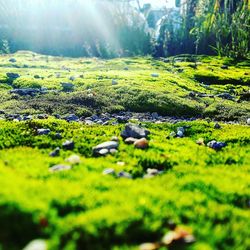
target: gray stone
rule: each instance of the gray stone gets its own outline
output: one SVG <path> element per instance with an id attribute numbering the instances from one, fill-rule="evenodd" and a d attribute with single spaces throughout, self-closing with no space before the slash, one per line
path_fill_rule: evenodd
<path id="1" fill-rule="evenodd" d="M 14 58 L 10 58 L 9 61 L 10 62 L 12 63 L 16 63 L 18 61 Z"/>
<path id="2" fill-rule="evenodd" d="M 75 122 L 79 121 L 79 117 L 74 114 L 71 114 L 65 117 L 65 119 L 66 121 L 71 122 L 75 121 Z"/>
<path id="3" fill-rule="evenodd" d="M 132 176 L 128 173 L 124 171 L 120 171 L 117 175 L 117 177 L 122 178 L 132 179 Z"/>
<path id="4" fill-rule="evenodd" d="M 58 146 L 56 149 L 52 151 L 49 155 L 52 157 L 55 157 L 60 155 L 60 149 Z"/>
<path id="5" fill-rule="evenodd" d="M 57 165 L 56 165 L 52 167 L 48 170 L 50 170 L 50 172 L 55 172 L 66 171 L 71 169 L 71 166 L 67 165 L 59 164 Z"/>
<path id="6" fill-rule="evenodd" d="M 159 77 L 159 74 L 157 73 L 152 73 L 151 76 L 154 77 Z"/>
<path id="7" fill-rule="evenodd" d="M 111 168 L 108 168 L 104 170 L 102 174 L 105 175 L 115 175 L 115 170 Z"/>
<path id="8" fill-rule="evenodd" d="M 63 91 L 68 92 L 69 91 L 73 91 L 74 89 L 74 84 L 65 82 L 62 82 L 61 85 L 63 89 Z"/>
<path id="9" fill-rule="evenodd" d="M 65 150 L 73 150 L 75 145 L 74 146 L 74 141 L 70 140 L 66 140 L 68 141 L 65 141 L 62 145 Z"/>
<path id="10" fill-rule="evenodd" d="M 215 129 L 221 129 L 221 127 L 219 123 L 215 123 L 214 128 Z"/>
<path id="11" fill-rule="evenodd" d="M 10 90 L 10 93 L 13 94 L 17 94 L 21 96 L 27 96 L 25 95 L 35 96 L 37 94 L 41 93 L 41 90 L 34 88 L 23 88 L 19 89 L 16 89 Z"/>
<path id="12" fill-rule="evenodd" d="M 117 85 L 119 83 L 117 81 L 113 79 L 112 81 L 112 85 Z"/>
<path id="13" fill-rule="evenodd" d="M 151 115 L 153 119 L 158 119 L 159 117 L 158 113 L 157 112 L 153 112 Z"/>
<path id="14" fill-rule="evenodd" d="M 50 129 L 37 129 L 37 134 L 40 135 L 47 135 L 51 132 Z"/>
<path id="15" fill-rule="evenodd" d="M 20 77 L 21 76 L 17 73 L 6 73 L 6 75 L 9 79 L 14 80 Z"/>
<path id="16" fill-rule="evenodd" d="M 250 125 L 250 118 L 247 119 L 247 124 Z"/>
<path id="17" fill-rule="evenodd" d="M 98 155 L 104 155 L 110 152 L 111 149 L 115 149 L 117 150 L 119 146 L 119 143 L 116 141 L 108 141 L 103 143 L 102 143 L 93 148 L 93 154 Z"/>
<path id="18" fill-rule="evenodd" d="M 122 138 L 125 139 L 130 137 L 138 139 L 145 138 L 147 138 L 150 133 L 151 132 L 146 129 L 142 128 L 137 125 L 131 124 L 127 124 L 125 127 L 125 128 L 121 133 Z"/>
<path id="19" fill-rule="evenodd" d="M 214 140 L 209 142 L 208 141 L 207 146 L 215 150 L 219 150 L 226 146 L 226 143 L 220 142 L 216 142 L 218 141 Z"/>

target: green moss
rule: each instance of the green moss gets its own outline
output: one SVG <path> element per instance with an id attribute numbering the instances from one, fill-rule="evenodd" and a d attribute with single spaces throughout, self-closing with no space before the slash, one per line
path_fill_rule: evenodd
<path id="1" fill-rule="evenodd" d="M 83 58 L 77 59 L 54 57 L 45 57 L 41 55 L 24 52 L 20 52 L 11 56 L 17 59 L 17 69 L 8 63 L 9 56 L 0 56 L 0 82 L 6 83 L 6 72 L 18 73 L 21 77 L 15 80 L 11 86 L 17 88 L 46 88 L 51 91 L 60 91 L 53 94 L 53 92 L 42 96 L 38 95 L 30 98 L 25 97 L 12 101 L 10 96 L 6 99 L 1 101 L 0 108 L 17 113 L 29 110 L 40 113 L 46 112 L 50 114 L 57 113 L 63 114 L 75 112 L 80 113 L 79 109 L 84 108 L 93 113 L 98 112 L 118 112 L 122 110 L 127 110 L 139 112 L 157 112 L 164 115 L 206 117 L 213 117 L 224 120 L 240 120 L 250 116 L 248 105 L 246 101 L 237 102 L 243 90 L 248 91 L 249 79 L 248 61 L 238 63 L 227 58 L 201 56 L 197 57 L 185 55 L 179 57 L 173 65 L 171 58 L 165 62 L 147 57 L 122 58 L 109 60 L 93 59 L 87 59 Z M 234 96 L 235 100 L 230 102 L 225 102 L 220 98 L 216 97 L 212 99 L 207 97 L 190 97 L 190 92 L 211 94 L 215 96 L 220 93 L 229 92 Z M 74 93 L 62 93 L 61 82 L 69 82 L 75 84 Z M 216 111 L 217 105 L 233 111 L 226 117 L 226 112 Z M 229 65 L 229 69 L 222 69 L 221 65 Z M 151 77 L 152 73 L 158 73 L 160 77 Z M 113 79 L 117 81 L 118 85 L 112 85 Z M 3 84 L 1 89 L 11 88 Z M 72 76 L 76 77 L 74 81 L 69 80 Z M 42 79 L 34 79 L 37 74 Z M 196 60 L 196 68 L 194 68 L 194 60 Z M 203 84 L 210 84 L 209 87 Z M 9 93 L 5 90 L 5 95 Z"/>
<path id="2" fill-rule="evenodd" d="M 115 135 L 119 136 L 122 126 L 89 126 L 50 119 L 16 123 L 0 121 L 0 180 L 1 184 L 0 195 L 0 239 L 3 249 L 19 249 L 30 240 L 37 238 L 49 239 L 50 249 L 134 249 L 141 243 L 148 241 L 158 241 L 167 230 L 168 219 L 191 227 L 198 242 L 187 249 L 246 249 L 249 245 L 248 237 L 249 219 L 248 209 L 250 196 L 249 182 L 250 150 L 250 127 L 240 125 L 223 125 L 221 130 L 214 129 L 212 124 L 203 121 L 197 122 L 172 124 L 144 124 L 151 132 L 149 149 L 144 151 L 134 148 L 121 142 L 117 155 L 100 158 L 92 158 L 92 147 L 111 138 Z M 48 168 L 56 164 L 65 163 L 65 159 L 73 153 L 81 155 L 81 163 L 68 172 L 50 173 Z M 48 153 L 67 139 L 74 139 L 75 145 L 73 152 L 62 150 L 60 156 L 54 158 L 48 157 Z M 199 146 L 194 142 L 199 138 L 204 138 L 206 142 L 216 139 L 227 143 L 227 147 L 217 152 L 205 146 Z M 128 171 L 135 176 L 133 180 L 116 178 L 112 176 L 103 176 L 102 171 L 106 168 L 114 168 L 117 172 L 123 170 Z M 190 125 L 186 132 L 187 137 L 167 139 L 167 135 L 178 126 Z M 164 173 L 152 179 L 141 179 L 147 168 L 157 168 Z M 36 128 L 50 128 L 52 133 L 42 136 L 36 136 Z M 64 138 L 55 140 L 55 132 L 60 132 Z M 117 162 L 125 162 L 124 166 L 117 165 Z"/>

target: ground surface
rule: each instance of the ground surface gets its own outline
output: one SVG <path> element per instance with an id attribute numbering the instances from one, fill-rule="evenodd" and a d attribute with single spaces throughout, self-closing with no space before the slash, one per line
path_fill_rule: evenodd
<path id="1" fill-rule="evenodd" d="M 249 94 L 250 76 L 249 59 L 238 63 L 226 58 L 221 59 L 214 57 L 199 57 L 195 58 L 188 55 L 162 60 L 155 60 L 151 58 L 130 58 L 109 60 L 87 59 L 75 59 L 43 56 L 28 52 L 20 52 L 14 55 L 0 56 L 0 109 L 8 113 L 20 113 L 29 114 L 36 113 L 61 114 L 74 113 L 79 116 L 87 116 L 91 114 L 104 112 L 115 113 L 126 110 L 141 112 L 157 112 L 162 115 L 194 117 L 208 117 L 220 120 L 243 120 L 250 117 Z M 47 88 L 42 94 L 38 93 L 33 96 L 22 96 L 8 93 L 12 88 Z M 72 92 L 64 92 L 61 83 L 70 83 L 74 85 Z M 6 76 L 6 72 L 19 74 L 19 78 L 15 79 Z M 12 57 L 17 62 L 9 62 Z"/>
<path id="2" fill-rule="evenodd" d="M 68 59 L 44 57 L 25 52 L 8 57 L 1 57 L 0 68 L 1 81 L 0 108 L 2 112 L 0 124 L 0 249 L 7 250 L 22 249 L 29 241 L 40 238 L 47 240 L 50 249 L 70 250 L 79 249 L 138 249 L 139 245 L 145 242 L 159 242 L 174 222 L 194 235 L 196 243 L 170 246 L 169 249 L 191 249 L 202 250 L 223 249 L 244 250 L 250 247 L 249 235 L 250 221 L 249 205 L 250 199 L 250 127 L 245 123 L 250 111 L 247 95 L 241 95 L 249 90 L 249 65 L 245 62 L 234 65 L 228 59 L 206 58 L 201 59 L 197 69 L 193 69 L 194 62 L 184 62 L 168 63 L 147 58 L 117 59 L 110 61 L 102 61 L 95 59 Z M 210 119 L 185 122 L 160 122 L 156 119 L 140 125 L 150 131 L 148 149 L 137 149 L 132 145 L 125 144 L 120 135 L 125 126 L 110 118 L 106 126 L 93 123 L 77 122 L 70 122 L 52 117 L 45 119 L 37 119 L 30 117 L 25 121 L 19 121 L 9 114 L 64 114 L 72 113 L 85 117 L 94 113 L 119 111 L 126 109 L 143 112 L 154 111 L 164 115 L 194 117 L 216 115 L 216 119 L 239 121 L 242 124 L 225 124 L 221 122 L 221 128 L 214 128 L 214 123 Z M 92 147 L 109 140 L 116 135 L 119 140 L 118 153 L 97 158 L 92 152 Z M 59 91 L 33 95 L 10 94 L 10 90 L 14 88 L 39 87 L 37 85 Z M 71 92 L 62 91 L 60 82 L 69 82 L 69 76 L 77 76 L 73 82 L 75 89 Z M 103 171 L 108 168 L 113 168 L 117 175 L 121 170 L 133 178 L 119 178 L 115 175 L 103 175 Z M 169 138 L 170 132 L 186 126 L 184 138 Z M 213 139 L 227 144 L 220 150 L 214 150 L 206 145 Z M 50 172 L 52 166 L 63 164 L 73 168 L 60 172 Z M 143 178 L 149 168 L 161 170 L 160 174 L 152 178 Z M 231 92 L 232 100 L 226 100 L 215 95 L 229 91 L 235 89 Z M 67 140 L 74 140 L 74 148 L 67 150 L 61 146 Z M 21 77 L 13 81 L 6 77 L 7 72 L 18 73 Z M 61 148 L 60 154 L 54 158 L 48 155 L 57 147 Z M 72 160 L 66 161 L 72 155 L 80 156 L 80 162 L 74 164 Z M 199 83 L 201 77 L 209 79 L 211 86 Z M 39 129 L 50 129 L 47 135 L 38 135 Z M 197 93 L 213 95 L 214 98 L 197 96 Z M 225 63 L 230 64 L 229 69 L 220 69 Z M 13 56 L 17 62 L 13 64 L 8 61 Z M 152 77 L 151 73 L 158 73 L 159 77 Z M 45 79 L 34 79 L 35 74 Z M 119 83 L 112 85 L 112 79 Z M 70 68 L 71 72 L 61 68 Z M 139 123 L 138 119 L 130 122 Z M 225 79 L 231 83 L 226 85 Z"/>

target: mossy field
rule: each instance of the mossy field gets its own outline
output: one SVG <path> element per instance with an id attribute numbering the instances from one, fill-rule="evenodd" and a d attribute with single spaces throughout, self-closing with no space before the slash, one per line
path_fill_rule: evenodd
<path id="1" fill-rule="evenodd" d="M 0 250 L 22 250 L 31 240 L 41 239 L 47 246 L 39 249 L 58 250 L 119 250 L 187 249 L 194 250 L 245 250 L 250 248 L 250 127 L 247 121 L 250 116 L 249 91 L 250 78 L 249 61 L 236 62 L 226 58 L 182 55 L 174 58 L 154 59 L 145 57 L 105 60 L 85 58 L 76 59 L 44 56 L 29 52 L 19 52 L 13 55 L 0 57 L 0 243 Z M 106 113 L 121 114 L 125 111 L 159 113 L 149 122 L 133 119 L 117 122 L 114 115 L 105 124 L 87 123 L 86 119 Z M 147 147 L 139 148 L 126 142 L 123 131 L 127 121 L 151 133 L 145 134 Z M 96 155 L 94 147 L 105 142 L 118 145 L 115 150 Z M 72 113 L 83 118 L 69 123 L 62 117 Z M 181 118 L 170 122 L 158 121 L 158 115 Z M 210 146 L 213 140 L 219 142 L 216 147 Z M 25 94 L 27 89 L 31 89 L 31 94 Z M 27 246 L 25 250 L 36 249 Z M 19 74 L 11 77 L 9 73 Z M 14 92 L 21 89 L 25 92 Z M 67 87 L 61 83 L 68 83 Z"/>

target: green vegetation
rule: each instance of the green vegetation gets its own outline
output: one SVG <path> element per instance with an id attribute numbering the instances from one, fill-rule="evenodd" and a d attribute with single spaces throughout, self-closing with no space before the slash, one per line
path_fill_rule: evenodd
<path id="1" fill-rule="evenodd" d="M 208 117 L 220 120 L 246 120 L 250 115 L 249 101 L 241 98 L 241 94 L 248 91 L 250 82 L 249 67 L 249 60 L 238 62 L 225 58 L 201 56 L 197 57 L 186 55 L 160 60 L 156 60 L 149 57 L 140 57 L 106 60 L 81 58 L 77 59 L 44 56 L 27 52 L 20 52 L 15 54 L 0 56 L 0 110 L 5 110 L 6 113 L 23 113 L 30 114 L 37 113 L 60 114 L 75 113 L 80 116 L 88 116 L 94 113 L 108 112 L 112 113 L 127 110 L 139 112 L 157 112 L 164 115 L 194 117 Z M 14 94 L 8 94 L 10 90 L 17 88 L 48 88 L 48 93 L 32 96 L 22 96 Z M 71 92 L 64 92 L 62 86 L 63 82 L 72 83 L 74 87 Z M 11 79 L 5 75 L 10 72 L 21 75 L 16 79 Z M 216 95 L 227 93 L 232 96 L 232 101 Z M 15 63 L 8 62 L 11 57 L 16 59 Z M 158 73 L 159 77 L 153 77 L 152 73 Z M 115 80 L 117 84 L 113 85 L 111 80 Z M 226 69 L 222 68 L 226 65 Z"/>
<path id="2" fill-rule="evenodd" d="M 168 220 L 188 226 L 192 229 L 197 241 L 186 249 L 247 249 L 250 245 L 248 234 L 249 224 L 249 209 L 250 190 L 249 186 L 250 146 L 250 127 L 235 125 L 223 125 L 222 129 L 216 130 L 208 122 L 197 122 L 174 124 L 145 125 L 151 132 L 149 149 L 143 151 L 121 143 L 117 155 L 94 159 L 91 152 L 94 145 L 108 140 L 114 135 L 119 136 L 123 126 L 88 126 L 77 123 L 68 123 L 64 121 L 51 119 L 43 121 L 34 120 L 24 123 L 0 122 L 0 178 L 1 182 L 0 199 L 0 239 L 3 249 L 18 249 L 34 238 L 47 238 L 51 249 L 137 249 L 137 245 L 146 241 L 158 241 L 168 230 Z M 73 153 L 81 155 L 81 162 L 68 172 L 49 173 L 49 167 L 63 162 Z M 73 151 L 62 151 L 60 156 L 54 158 L 48 157 L 48 153 L 67 139 L 73 139 L 76 145 Z M 198 145 L 194 142 L 200 138 L 204 138 L 205 142 L 216 139 L 227 143 L 227 147 L 217 152 L 207 147 Z M 102 171 L 106 168 L 113 168 L 117 171 L 123 170 L 129 171 L 135 179 L 120 179 L 110 176 L 103 176 Z M 186 138 L 165 139 L 169 132 L 182 125 L 189 125 Z M 152 179 L 140 178 L 148 167 L 164 170 L 163 174 Z M 48 135 L 36 136 L 36 128 L 49 128 L 52 132 Z M 55 140 L 55 135 L 59 131 L 63 138 Z M 125 162 L 124 166 L 117 165 L 117 162 Z"/>

